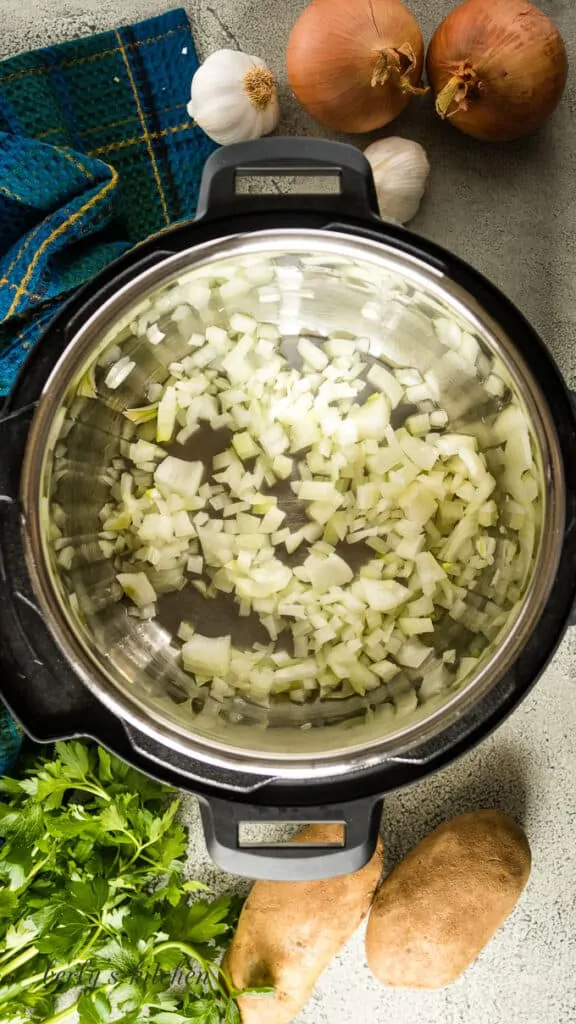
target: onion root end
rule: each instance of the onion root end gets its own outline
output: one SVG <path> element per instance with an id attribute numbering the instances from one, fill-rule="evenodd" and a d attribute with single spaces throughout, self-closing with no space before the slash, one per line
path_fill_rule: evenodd
<path id="1" fill-rule="evenodd" d="M 468 110 L 471 94 L 478 89 L 478 77 L 469 61 L 464 61 L 437 95 L 435 104 L 438 115 L 443 119 L 449 119 L 459 112 Z"/>
<path id="2" fill-rule="evenodd" d="M 410 43 L 406 43 L 397 48 L 388 48 L 377 52 L 372 73 L 371 84 L 373 88 L 385 86 L 391 78 L 395 77 L 402 92 L 414 95 L 423 95 L 429 91 L 428 87 L 414 85 L 410 79 L 417 66 L 417 58 Z"/>

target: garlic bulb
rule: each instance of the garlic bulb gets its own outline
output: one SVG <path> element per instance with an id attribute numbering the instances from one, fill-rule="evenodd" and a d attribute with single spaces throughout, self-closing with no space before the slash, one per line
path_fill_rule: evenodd
<path id="1" fill-rule="evenodd" d="M 212 140 L 223 145 L 256 139 L 273 131 L 278 123 L 280 115 L 275 78 L 262 59 L 237 51 L 224 49 L 215 52 L 204 61 L 193 77 L 191 88 L 191 99 L 187 107 L 188 113 Z"/>
<path id="2" fill-rule="evenodd" d="M 430 168 L 426 153 L 422 146 L 412 141 L 398 137 L 389 137 L 371 144 L 364 152 L 372 168 L 381 216 L 405 224 L 416 215 L 427 184 Z"/>

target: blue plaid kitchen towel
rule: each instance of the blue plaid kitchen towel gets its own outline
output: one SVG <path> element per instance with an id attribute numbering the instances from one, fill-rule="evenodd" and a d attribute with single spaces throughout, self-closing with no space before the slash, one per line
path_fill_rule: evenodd
<path id="1" fill-rule="evenodd" d="M 137 24 L 24 54 L 0 62 L 0 396 L 7 394 L 28 352 L 65 297 L 135 243 L 173 223 L 194 216 L 203 164 L 215 146 L 186 114 L 191 79 L 199 63 L 185 10 L 177 9 Z"/>

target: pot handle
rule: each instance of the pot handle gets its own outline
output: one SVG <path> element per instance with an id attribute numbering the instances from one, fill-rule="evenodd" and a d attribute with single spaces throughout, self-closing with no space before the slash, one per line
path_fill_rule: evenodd
<path id="1" fill-rule="evenodd" d="M 206 162 L 202 176 L 196 218 L 205 220 L 241 213 L 315 210 L 338 215 L 371 218 L 378 215 L 378 204 L 370 165 L 361 151 L 350 145 L 321 139 L 289 137 L 273 137 L 226 146 L 214 152 Z M 247 194 L 237 192 L 238 179 L 248 177 L 330 177 L 338 185 L 337 190 L 331 193 L 287 193 Z"/>
<path id="2" fill-rule="evenodd" d="M 207 847 L 212 860 L 224 871 L 251 878 L 285 882 L 324 879 L 356 872 L 367 864 L 376 849 L 382 812 L 382 800 L 374 796 L 353 801 L 318 807 L 267 807 L 229 801 L 211 797 L 200 799 L 200 808 Z M 242 824 L 259 823 L 274 824 L 279 822 L 308 824 L 313 823 L 340 823 L 344 825 L 344 839 L 342 845 L 321 845 L 284 843 L 260 845 L 241 843 L 240 828 Z"/>

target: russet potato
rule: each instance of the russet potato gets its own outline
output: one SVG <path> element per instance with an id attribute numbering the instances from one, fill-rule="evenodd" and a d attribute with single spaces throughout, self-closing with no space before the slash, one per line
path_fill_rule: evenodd
<path id="1" fill-rule="evenodd" d="M 253 887 L 242 911 L 236 932 L 223 964 L 236 988 L 270 986 L 275 988 L 274 995 L 239 997 L 242 1024 L 288 1024 L 308 1001 L 317 980 L 328 964 L 350 938 L 369 911 L 382 872 L 383 850 L 380 839 L 378 847 L 370 862 L 357 873 L 321 881 L 283 882 L 257 881 Z M 342 825 L 309 825 L 295 837 L 295 841 L 333 843 L 342 839 Z"/>
<path id="2" fill-rule="evenodd" d="M 372 973 L 383 985 L 419 989 L 438 989 L 455 981 L 473 961 L 513 910 L 530 875 L 531 855 L 526 835 L 520 826 L 508 816 L 493 810 L 482 810 L 463 814 L 441 825 L 412 850 L 384 881 L 374 901 L 366 931 L 366 957 Z"/>

